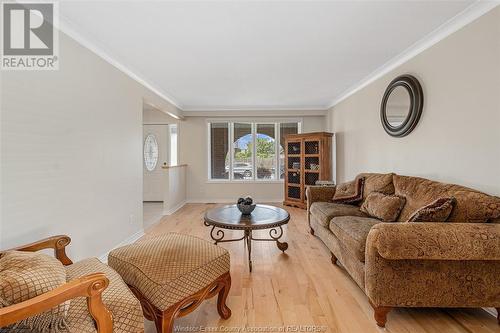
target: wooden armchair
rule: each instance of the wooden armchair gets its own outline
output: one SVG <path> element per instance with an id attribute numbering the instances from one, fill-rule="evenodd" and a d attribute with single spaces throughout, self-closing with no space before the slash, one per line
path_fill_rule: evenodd
<path id="1" fill-rule="evenodd" d="M 51 291 L 23 302 L 6 307 L 0 309 L 0 327 L 6 326 L 27 318 L 49 310 L 55 306 L 73 298 L 80 297 L 86 297 L 88 310 L 96 324 L 97 332 L 102 333 L 113 333 L 113 321 L 111 312 L 104 305 L 101 298 L 102 292 L 109 286 L 109 281 L 104 273 L 94 273 L 73 280 Z M 65 248 L 71 241 L 70 237 L 63 235 L 51 237 L 29 244 L 11 249 L 12 250 L 33 252 L 45 249 L 53 249 L 55 257 L 65 266 L 71 265 L 72 261 L 66 255 Z"/>

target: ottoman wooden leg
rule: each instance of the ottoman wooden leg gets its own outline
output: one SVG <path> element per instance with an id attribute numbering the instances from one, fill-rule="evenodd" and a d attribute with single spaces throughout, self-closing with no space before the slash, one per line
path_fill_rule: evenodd
<path id="1" fill-rule="evenodd" d="M 228 319 L 231 315 L 231 311 L 226 304 L 226 300 L 231 286 L 231 277 L 228 271 L 219 277 L 208 286 L 194 294 L 180 301 L 163 311 L 159 309 L 148 300 L 138 289 L 133 286 L 128 286 L 140 301 L 143 309 L 143 314 L 147 319 L 155 322 L 156 329 L 158 333 L 172 333 L 175 318 L 184 316 L 195 310 L 203 301 L 212 297 L 218 294 L 217 309 L 220 316 L 224 319 Z"/>

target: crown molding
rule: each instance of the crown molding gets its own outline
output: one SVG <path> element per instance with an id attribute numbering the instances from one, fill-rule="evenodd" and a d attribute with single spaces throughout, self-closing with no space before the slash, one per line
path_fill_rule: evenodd
<path id="1" fill-rule="evenodd" d="M 253 108 L 239 109 L 225 109 L 195 110 L 196 111 L 184 110 L 183 113 L 184 117 L 225 117 L 229 116 L 234 117 L 246 117 L 250 116 L 257 117 L 276 117 L 299 116 L 326 116 L 328 112 L 328 109 L 308 108 L 300 109 L 291 107 L 289 108 L 269 108 L 257 109 Z"/>
<path id="2" fill-rule="evenodd" d="M 409 60 L 465 26 L 496 7 L 500 4 L 499 0 L 485 1 L 478 0 L 466 8 L 458 14 L 451 18 L 436 29 L 378 68 L 373 72 L 351 87 L 337 97 L 329 104 L 328 109 L 330 109 L 334 106 L 386 74 L 395 69 Z"/>
<path id="3" fill-rule="evenodd" d="M 326 110 L 329 108 L 326 106 L 320 106 L 316 105 L 312 106 L 290 105 L 279 106 L 273 105 L 253 105 L 236 106 L 238 105 L 228 106 L 221 105 L 219 106 L 184 106 L 183 111 L 199 112 L 200 111 L 206 112 L 219 111 L 287 111 L 294 110 L 299 111 L 322 110 Z"/>
<path id="4" fill-rule="evenodd" d="M 137 71 L 125 65 L 112 56 L 101 46 L 85 37 L 74 28 L 77 26 L 61 14 L 59 16 L 59 24 L 55 27 L 98 56 L 119 70 L 163 99 L 175 107 L 182 112 L 183 109 L 181 104 L 172 96 L 149 82 Z M 176 117 L 182 117 L 182 115 L 176 115 Z"/>

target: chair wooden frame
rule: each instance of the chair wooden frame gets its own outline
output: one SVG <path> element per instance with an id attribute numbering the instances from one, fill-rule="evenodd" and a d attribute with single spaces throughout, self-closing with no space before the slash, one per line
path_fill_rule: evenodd
<path id="1" fill-rule="evenodd" d="M 105 306 L 102 301 L 102 292 L 109 286 L 109 281 L 104 273 L 93 273 L 73 280 L 51 291 L 23 302 L 6 307 L 0 309 L 0 327 L 6 326 L 27 318 L 49 310 L 57 305 L 74 298 L 79 297 L 86 297 L 89 312 L 95 321 L 98 333 L 113 333 L 113 321 L 111 312 Z M 65 266 L 72 264 L 65 251 L 66 246 L 71 242 L 71 238 L 65 235 L 59 235 L 40 240 L 29 244 L 10 249 L 11 250 L 34 252 L 45 249 L 53 249 L 55 257 Z"/>

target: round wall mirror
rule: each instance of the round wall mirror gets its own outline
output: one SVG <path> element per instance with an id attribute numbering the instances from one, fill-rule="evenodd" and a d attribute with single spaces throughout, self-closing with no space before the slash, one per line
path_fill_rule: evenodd
<path id="1" fill-rule="evenodd" d="M 389 85 L 386 90 L 383 97 L 380 110 L 382 124 L 386 132 L 390 135 L 396 137 L 402 137 L 407 135 L 416 127 L 421 115 L 423 104 L 423 95 L 421 86 L 417 79 L 410 75 L 402 75 L 393 80 Z"/>

